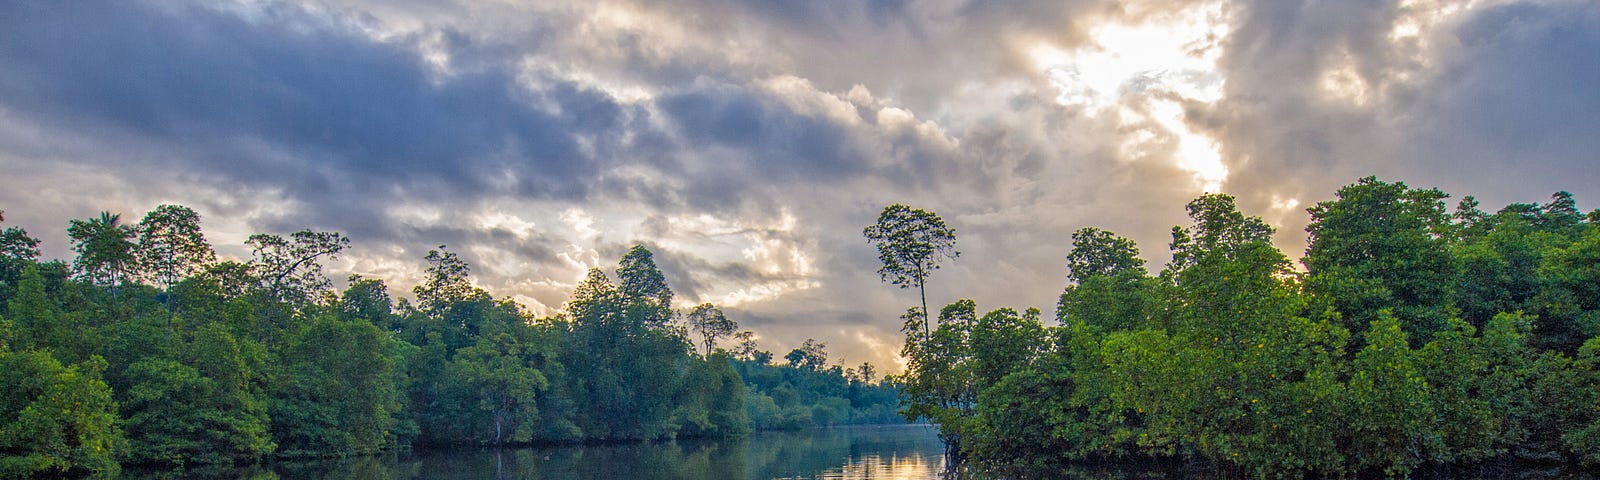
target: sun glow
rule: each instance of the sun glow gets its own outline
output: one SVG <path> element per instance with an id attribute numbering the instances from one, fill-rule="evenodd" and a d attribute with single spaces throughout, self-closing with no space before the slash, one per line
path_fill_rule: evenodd
<path id="1" fill-rule="evenodd" d="M 1126 23 L 1108 23 L 1090 30 L 1091 45 L 1069 50 L 1049 44 L 1038 44 L 1027 52 L 1035 67 L 1041 70 L 1057 92 L 1056 103 L 1092 117 L 1113 117 L 1126 135 L 1121 151 L 1143 157 L 1167 152 L 1174 165 L 1193 174 L 1197 187 L 1205 191 L 1217 191 L 1228 174 L 1215 140 L 1189 127 L 1184 106 L 1186 102 L 1214 103 L 1221 98 L 1225 79 L 1216 66 L 1222 50 L 1219 40 L 1225 36 L 1228 21 L 1222 3 L 1212 3 Z"/>

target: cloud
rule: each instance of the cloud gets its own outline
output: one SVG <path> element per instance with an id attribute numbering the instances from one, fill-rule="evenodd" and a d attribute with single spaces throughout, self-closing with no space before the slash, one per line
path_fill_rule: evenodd
<path id="1" fill-rule="evenodd" d="M 1304 208 L 1368 173 L 1480 197 L 1488 204 L 1540 200 L 1556 189 L 1571 189 L 1583 204 L 1600 193 L 1593 162 L 1600 96 L 1590 84 L 1600 69 L 1600 8 L 1583 1 L 1464 1 L 1101 0 L 992 2 L 933 1 L 402 2 L 348 1 L 15 3 L 0 5 L 0 200 L 9 221 L 45 238 L 46 255 L 68 257 L 63 225 L 106 209 L 134 217 L 160 203 L 183 203 L 201 210 L 214 242 L 236 257 L 247 234 L 309 228 L 339 230 L 355 238 L 354 250 L 330 271 L 382 277 L 401 293 L 420 277 L 424 252 L 444 243 L 472 264 L 478 284 L 544 315 L 557 310 L 588 267 L 607 268 L 633 243 L 648 244 L 684 302 L 716 301 L 779 354 L 809 337 L 829 342 L 836 356 L 893 366 L 899 315 L 917 296 L 879 281 L 875 254 L 859 234 L 885 204 L 905 202 L 940 213 L 956 229 L 961 257 L 934 274 L 927 293 L 935 305 L 970 296 L 984 308 L 1039 306 L 1048 312 L 1065 283 L 1063 262 L 1071 231 L 1093 224 L 1132 237 L 1155 266 L 1165 262 L 1169 227 L 1184 222 L 1182 205 L 1206 188 L 1239 195 L 1245 209 L 1280 225 L 1279 242 L 1293 255 L 1303 240 Z"/>
<path id="2" fill-rule="evenodd" d="M 1263 211 L 1290 198 L 1306 203 L 1331 197 L 1331 191 L 1357 177 L 1372 174 L 1418 186 L 1438 186 L 1458 196 L 1475 194 L 1488 205 L 1544 200 L 1554 190 L 1569 189 L 1581 199 L 1600 196 L 1594 162 L 1596 118 L 1583 114 L 1600 106 L 1600 94 L 1583 86 L 1600 71 L 1600 59 L 1592 55 L 1600 35 L 1600 8 L 1591 2 L 1379 2 L 1298 2 L 1260 1 L 1241 4 L 1223 63 L 1228 78 L 1226 98 L 1216 106 L 1200 108 L 1207 129 L 1222 138 L 1226 157 L 1238 174 L 1230 177 L 1226 190 L 1241 194 L 1246 205 Z M 1303 244 L 1304 215 L 1286 216 L 1278 239 L 1289 245 Z"/>

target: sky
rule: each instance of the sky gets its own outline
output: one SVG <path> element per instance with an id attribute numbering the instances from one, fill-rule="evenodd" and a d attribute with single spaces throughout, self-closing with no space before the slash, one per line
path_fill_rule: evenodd
<path id="1" fill-rule="evenodd" d="M 1584 210 L 1596 208 L 1600 185 L 1600 3 L 1587 0 L 1511 1 L 1481 0 L 925 0 L 159 1 L 0 2 L 0 206 L 7 222 L 43 239 L 45 257 L 70 259 L 66 222 L 111 210 L 134 220 L 160 204 L 179 203 L 199 211 L 209 239 L 224 257 L 249 258 L 242 241 L 250 234 L 332 229 L 353 238 L 352 248 L 326 268 L 335 280 L 352 273 L 385 279 L 397 295 L 418 282 L 427 250 L 446 244 L 471 264 L 476 284 L 541 316 L 556 313 L 589 267 L 608 268 L 634 243 L 649 246 L 683 305 L 712 301 L 779 356 L 811 337 L 827 343 L 832 361 L 898 370 L 899 316 L 918 295 L 880 281 L 876 253 L 860 233 L 888 203 L 904 203 L 938 213 L 955 229 L 960 255 L 929 278 L 930 305 L 972 297 L 982 309 L 1039 307 L 1049 320 L 1065 283 L 1071 232 L 1093 225 L 1135 239 L 1154 269 L 1167 262 L 1171 226 L 1186 224 L 1183 205 L 1203 192 L 1225 192 L 1278 228 L 1277 243 L 1293 258 L 1303 252 L 1308 208 L 1364 175 L 1476 197 L 1491 211 L 1511 202 L 1545 202 L 1554 191 L 1570 190 Z"/>

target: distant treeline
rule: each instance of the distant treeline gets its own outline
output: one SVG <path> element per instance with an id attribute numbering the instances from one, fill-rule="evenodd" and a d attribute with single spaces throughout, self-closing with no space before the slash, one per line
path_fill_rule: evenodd
<path id="1" fill-rule="evenodd" d="M 1596 466 L 1600 457 L 1600 210 L 1584 215 L 1566 191 L 1544 204 L 1517 203 L 1488 214 L 1470 196 L 1448 211 L 1445 192 L 1366 178 L 1339 190 L 1336 198 L 1310 207 L 1309 243 L 1299 270 L 1272 244 L 1272 227 L 1237 210 L 1233 197 L 1208 193 L 1187 205 L 1193 225 L 1172 229 L 1171 261 L 1155 277 L 1148 273 L 1133 241 L 1093 227 L 1073 234 L 1064 291 L 1057 307 L 1058 326 L 1044 326 L 1035 314 L 1002 309 L 981 316 L 972 300 L 955 301 L 938 312 L 929 331 L 920 307 L 907 312 L 905 355 L 911 363 L 903 381 L 909 414 L 936 422 L 951 453 L 973 467 L 1013 478 L 1043 478 L 1083 462 L 1162 458 L 1255 476 L 1400 476 L 1482 469 L 1490 475 L 1518 465 Z M 954 236 L 889 237 L 925 241 L 921 253 Z"/>
<path id="2" fill-rule="evenodd" d="M 164 204 L 133 225 L 110 213 L 71 222 L 68 231 L 76 256 L 71 263 L 39 260 L 38 240 L 17 226 L 0 230 L 0 478 L 111 473 L 123 463 L 158 466 L 249 463 L 268 457 L 346 456 L 420 445 L 501 445 L 669 439 L 678 437 L 739 435 L 751 430 L 894 421 L 898 386 L 878 378 L 871 366 L 830 367 L 822 344 L 811 340 L 777 363 L 717 308 L 706 303 L 684 313 L 674 309 L 672 292 L 648 249 L 638 245 L 621 258 L 614 283 L 602 269 L 591 270 L 560 314 L 536 319 L 510 299 L 497 299 L 470 282 L 468 264 L 443 246 L 427 254 L 426 278 L 409 299 L 394 299 L 383 281 L 352 274 L 344 291 L 333 291 L 320 266 L 346 250 L 350 241 L 338 233 L 302 231 L 287 237 L 258 233 L 247 240 L 254 257 L 244 262 L 217 260 L 193 209 Z M 730 351 L 717 345 L 737 339 Z"/>

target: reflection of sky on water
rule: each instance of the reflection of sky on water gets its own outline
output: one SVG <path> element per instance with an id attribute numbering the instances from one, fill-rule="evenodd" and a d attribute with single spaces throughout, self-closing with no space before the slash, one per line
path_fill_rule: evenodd
<path id="1" fill-rule="evenodd" d="M 631 480 L 772 479 L 817 480 L 917 480 L 937 478 L 942 468 L 943 448 L 932 428 L 924 425 L 901 425 L 829 428 L 787 432 L 757 432 L 745 437 L 724 439 L 687 439 L 677 441 L 532 448 L 420 450 L 413 452 L 341 459 L 278 462 L 268 465 L 201 471 L 176 472 L 124 471 L 124 479 L 203 480 L 212 478 L 271 480 L 342 478 L 389 480 L 521 479 L 547 480 L 627 479 Z"/>
<path id="2" fill-rule="evenodd" d="M 868 455 L 853 459 L 838 468 L 830 469 L 814 477 L 791 477 L 796 480 L 807 478 L 818 480 L 920 480 L 939 478 L 942 467 L 942 455 L 932 456 L 917 454 L 902 456 L 890 456 Z"/>

